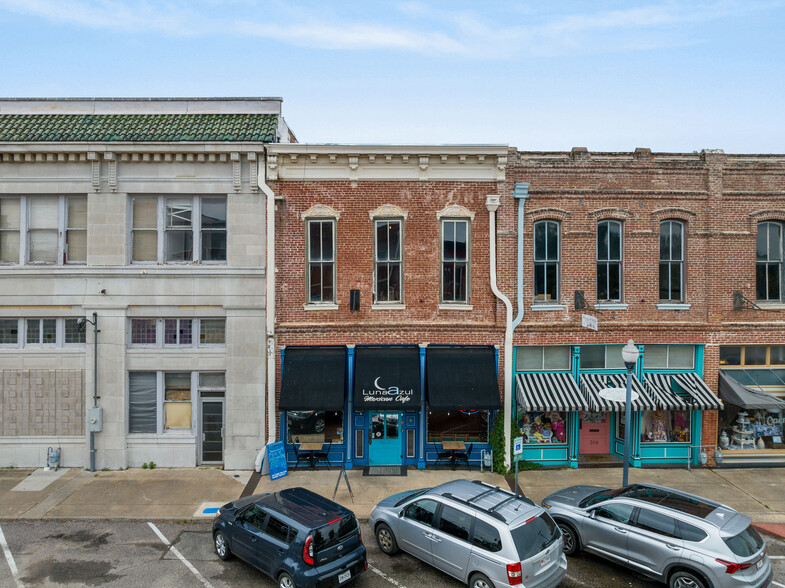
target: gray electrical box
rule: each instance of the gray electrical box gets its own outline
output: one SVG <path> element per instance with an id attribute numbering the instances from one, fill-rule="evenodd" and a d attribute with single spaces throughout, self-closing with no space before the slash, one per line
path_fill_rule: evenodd
<path id="1" fill-rule="evenodd" d="M 102 431 L 103 425 L 103 411 L 102 407 L 96 407 L 92 408 L 87 408 L 87 418 L 88 432 L 98 432 Z"/>

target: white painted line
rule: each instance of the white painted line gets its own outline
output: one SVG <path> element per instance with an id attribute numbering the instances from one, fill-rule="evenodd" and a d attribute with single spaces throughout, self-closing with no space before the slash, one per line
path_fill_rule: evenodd
<path id="1" fill-rule="evenodd" d="M 769 558 L 770 559 L 777 559 L 777 560 L 781 559 L 785 559 L 785 556 L 774 556 L 770 555 Z"/>
<path id="2" fill-rule="evenodd" d="M 774 581 L 772 581 L 772 584 L 781 588 L 785 588 L 785 584 L 782 584 L 778 582 Z"/>
<path id="3" fill-rule="evenodd" d="M 577 584 L 581 586 L 588 586 L 587 582 L 583 582 L 583 581 L 573 577 L 566 573 L 565 578 L 566 578 L 572 582 Z"/>
<path id="4" fill-rule="evenodd" d="M 4 535 L 1 527 L 0 529 L 0 542 L 11 572 L 13 578 L 16 583 L 18 588 L 24 588 L 24 585 L 19 578 L 19 572 Z"/>
<path id="5" fill-rule="evenodd" d="M 209 588 L 213 588 L 212 584 L 175 548 L 157 528 L 152 522 L 147 522 L 150 527 L 162 541 L 165 545 L 169 546 L 169 550 L 179 559 L 180 559 L 187 568 L 201 581 L 203 585 Z"/>
<path id="6" fill-rule="evenodd" d="M 396 580 L 390 577 L 380 570 L 369 564 L 368 565 L 368 569 L 372 571 L 386 580 L 395 586 L 399 588 L 406 588 Z"/>

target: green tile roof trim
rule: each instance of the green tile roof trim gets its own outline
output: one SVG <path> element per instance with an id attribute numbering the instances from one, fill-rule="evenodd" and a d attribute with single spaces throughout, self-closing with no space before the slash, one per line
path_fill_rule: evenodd
<path id="1" fill-rule="evenodd" d="M 0 114 L 0 142 L 274 142 L 276 135 L 277 116 L 273 114 L 145 114 L 123 115 L 43 114 Z"/>

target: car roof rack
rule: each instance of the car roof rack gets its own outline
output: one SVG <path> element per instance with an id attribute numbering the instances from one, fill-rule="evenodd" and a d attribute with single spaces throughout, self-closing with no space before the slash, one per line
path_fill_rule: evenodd
<path id="1" fill-rule="evenodd" d="M 515 494 L 498 486 L 493 486 L 477 479 L 472 482 L 485 487 L 487 489 L 474 496 L 467 499 L 458 497 L 449 492 L 441 494 L 443 496 L 472 507 L 493 517 L 501 521 L 506 523 L 507 519 L 498 511 L 501 507 L 518 499 L 527 504 L 535 506 L 533 502 L 524 495 L 519 494 Z M 505 496 L 497 503 L 492 506 L 486 508 L 476 504 L 480 499 L 488 497 L 496 493 L 500 493 Z"/>
<path id="2" fill-rule="evenodd" d="M 489 515 L 494 517 L 502 522 L 506 522 L 506 520 L 500 513 L 484 508 L 472 503 L 471 500 L 460 498 L 448 492 L 441 495 L 442 496 L 474 508 Z"/>

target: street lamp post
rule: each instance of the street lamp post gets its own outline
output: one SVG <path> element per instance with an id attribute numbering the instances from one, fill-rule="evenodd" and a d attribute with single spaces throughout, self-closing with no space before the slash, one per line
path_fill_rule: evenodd
<path id="1" fill-rule="evenodd" d="M 625 411 L 624 457 L 623 468 L 623 486 L 628 486 L 628 472 L 630 455 L 631 427 L 631 400 L 632 378 L 633 369 L 636 367 L 639 355 L 639 351 L 633 340 L 629 339 L 627 344 L 622 350 L 622 354 L 623 360 L 627 369 Z"/>

